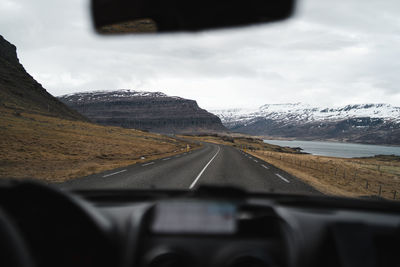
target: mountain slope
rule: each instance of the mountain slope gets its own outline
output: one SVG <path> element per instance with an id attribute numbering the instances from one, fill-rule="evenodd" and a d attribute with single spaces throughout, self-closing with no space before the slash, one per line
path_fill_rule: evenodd
<path id="1" fill-rule="evenodd" d="M 119 126 L 163 133 L 187 133 L 210 132 L 219 132 L 228 130 L 222 124 L 220 119 L 216 116 L 199 107 L 195 101 L 177 97 L 168 96 L 160 92 L 144 92 L 125 89 L 127 90 L 85 92 L 66 95 L 58 97 L 60 100 L 73 109 L 88 117 L 93 121 L 104 125 Z"/>
<path id="2" fill-rule="evenodd" d="M 48 93 L 33 77 L 29 75 L 19 61 L 16 52 L 16 47 L 0 36 L 0 107 L 11 109 L 17 112 L 21 112 L 22 111 L 60 117 L 60 118 L 76 120 L 88 120 L 77 112 L 72 110 Z"/>
<path id="3" fill-rule="evenodd" d="M 0 178 L 35 178 L 51 182 L 59 182 L 99 172 L 171 155 L 186 151 L 188 143 L 171 137 L 118 127 L 106 127 L 87 122 L 86 118 L 71 109 L 51 95 L 27 73 L 19 61 L 16 54 L 16 47 L 0 37 Z M 191 148 L 196 148 L 197 144 L 190 144 Z"/>
<path id="4" fill-rule="evenodd" d="M 342 107 L 335 108 L 323 107 L 316 107 L 298 103 L 294 104 L 272 104 L 264 105 L 257 109 L 238 109 L 218 110 L 212 111 L 220 117 L 224 125 L 232 131 L 255 135 L 263 135 L 273 137 L 295 138 L 306 140 L 331 140 L 377 144 L 400 144 L 400 107 L 396 107 L 386 104 L 369 104 L 349 105 Z"/>

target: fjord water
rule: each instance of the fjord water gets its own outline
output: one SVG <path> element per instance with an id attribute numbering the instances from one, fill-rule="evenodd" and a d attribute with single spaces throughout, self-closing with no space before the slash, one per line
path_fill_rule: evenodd
<path id="1" fill-rule="evenodd" d="M 400 147 L 377 145 L 358 144 L 352 143 L 329 142 L 319 141 L 301 141 L 293 140 L 295 141 L 277 140 L 264 140 L 265 143 L 287 147 L 299 147 L 303 149 L 302 151 L 315 155 L 329 156 L 336 157 L 348 158 L 359 157 L 370 157 L 376 155 L 395 155 L 400 156 Z"/>

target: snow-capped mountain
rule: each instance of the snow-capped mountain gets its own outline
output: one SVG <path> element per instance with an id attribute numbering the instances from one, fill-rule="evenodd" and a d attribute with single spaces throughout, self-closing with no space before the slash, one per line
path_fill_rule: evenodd
<path id="1" fill-rule="evenodd" d="M 156 92 L 138 91 L 130 89 L 119 89 L 115 90 L 110 90 L 112 91 L 102 90 L 88 91 L 68 94 L 57 97 L 72 102 L 80 102 L 101 101 L 105 101 L 108 99 L 117 99 L 138 98 L 145 98 L 145 97 L 149 98 L 153 97 L 154 98 L 166 98 L 181 99 L 183 98 L 173 96 L 169 96 L 161 92 Z"/>
<path id="2" fill-rule="evenodd" d="M 199 107 L 196 101 L 174 96 L 169 96 L 161 92 L 149 92 L 126 89 L 120 90 L 98 91 L 91 91 L 64 95 L 57 98 L 71 108 L 86 116 L 86 117 L 99 124 L 139 129 L 163 133 L 203 133 L 226 132 L 227 130 L 222 124 L 220 119 L 216 116 Z"/>
<path id="3" fill-rule="evenodd" d="M 358 142 L 395 144 L 400 143 L 400 107 L 396 107 L 388 104 L 360 104 L 348 105 L 341 107 L 317 107 L 300 103 L 292 104 L 267 104 L 255 109 L 236 109 L 212 110 L 211 112 L 218 116 L 226 127 L 236 132 L 259 135 L 305 139 L 313 140 L 318 139 L 332 139 L 344 141 L 353 141 Z"/>

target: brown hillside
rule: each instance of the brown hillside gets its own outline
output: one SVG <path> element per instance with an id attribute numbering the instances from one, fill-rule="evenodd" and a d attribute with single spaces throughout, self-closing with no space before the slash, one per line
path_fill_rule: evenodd
<path id="1" fill-rule="evenodd" d="M 18 112 L 26 112 L 59 117 L 65 119 L 80 120 L 87 121 L 86 118 L 75 111 L 70 109 L 64 104 L 50 94 L 30 75 L 26 71 L 19 61 L 16 51 L 16 47 L 0 36 L 0 106 L 4 108 L 12 109 Z"/>

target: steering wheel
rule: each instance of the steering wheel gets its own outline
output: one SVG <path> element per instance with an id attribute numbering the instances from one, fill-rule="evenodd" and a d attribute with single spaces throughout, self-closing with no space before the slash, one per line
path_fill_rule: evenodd
<path id="1" fill-rule="evenodd" d="M 19 267 L 33 267 L 34 265 L 29 252 L 25 243 L 22 237 L 7 215 L 0 209 L 0 266 Z"/>
<path id="2" fill-rule="evenodd" d="M 59 266 L 67 267 L 71 266 L 80 267 L 94 266 L 99 267 L 113 266 L 118 260 L 118 248 L 112 238 L 113 226 L 110 220 L 97 211 L 93 206 L 72 194 L 69 194 L 51 186 L 33 181 L 17 181 L 0 191 L 0 207 L 3 211 L 0 217 L 4 219 L 0 222 L 0 267 L 7 266 L 34 266 L 48 267 Z M 2 247 L 11 247 L 11 257 L 2 253 Z M 12 264 L 2 264 L 1 260 L 10 260 Z M 30 262 L 28 251 L 25 247 L 29 248 L 29 252 L 33 260 Z M 2 254 L 6 256 L 6 259 L 2 259 Z M 6 240 L 1 236 L 7 236 Z M 9 245 L 14 242 L 12 247 Z"/>

